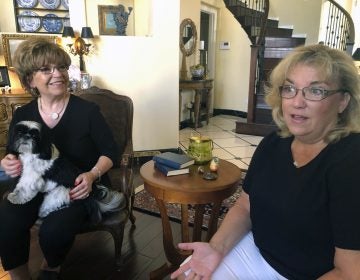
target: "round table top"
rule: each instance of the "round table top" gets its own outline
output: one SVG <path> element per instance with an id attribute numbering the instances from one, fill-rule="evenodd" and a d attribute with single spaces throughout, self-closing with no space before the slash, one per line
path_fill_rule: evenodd
<path id="1" fill-rule="evenodd" d="M 140 170 L 140 174 L 144 182 L 145 189 L 151 193 L 155 198 L 163 200 L 167 202 L 180 203 L 186 203 L 203 204 L 211 202 L 221 201 L 232 194 L 237 188 L 241 179 L 241 170 L 236 165 L 224 160 L 220 160 L 219 166 L 217 172 L 218 177 L 214 180 L 207 180 L 203 179 L 202 174 L 198 174 L 198 165 L 194 165 L 190 166 L 190 173 L 181 175 L 170 176 L 168 177 L 163 174 L 154 167 L 154 161 L 151 160 L 143 165 Z M 208 165 L 203 167 L 208 171 Z"/>

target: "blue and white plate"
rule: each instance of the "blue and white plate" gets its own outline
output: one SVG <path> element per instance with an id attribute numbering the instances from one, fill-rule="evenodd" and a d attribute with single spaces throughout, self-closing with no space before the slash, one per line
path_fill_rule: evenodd
<path id="1" fill-rule="evenodd" d="M 61 2 L 63 6 L 65 9 L 69 9 L 69 0 L 61 0 Z"/>
<path id="2" fill-rule="evenodd" d="M 37 4 L 38 0 L 16 0 L 18 7 L 31 8 L 35 7 Z"/>
<path id="3" fill-rule="evenodd" d="M 40 0 L 38 1 L 42 4 L 41 5 L 48 9 L 54 9 L 58 8 L 60 4 L 60 0 Z"/>
<path id="4" fill-rule="evenodd" d="M 59 19 L 57 15 L 53 14 L 47 14 L 43 17 L 42 21 L 42 25 L 45 30 L 50 33 L 60 33 L 63 27 L 63 24 L 61 19 Z"/>
<path id="5" fill-rule="evenodd" d="M 35 12 L 31 11 L 24 11 L 18 15 L 18 22 L 20 27 L 20 31 L 27 32 L 34 32 L 40 29 L 41 25 L 41 21 L 37 14 Z M 32 16 L 30 17 L 21 17 L 23 16 Z"/>

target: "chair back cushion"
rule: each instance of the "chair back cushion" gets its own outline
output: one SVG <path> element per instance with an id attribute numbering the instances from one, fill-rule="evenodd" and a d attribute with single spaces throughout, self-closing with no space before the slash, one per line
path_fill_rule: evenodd
<path id="1" fill-rule="evenodd" d="M 107 123 L 110 127 L 112 131 L 115 140 L 118 146 L 118 159 L 116 163 L 114 163 L 114 167 L 119 167 L 121 160 L 123 154 L 126 148 L 130 148 L 132 153 L 132 136 L 133 114 L 133 105 L 132 101 L 129 97 L 122 95 L 116 94 L 109 90 L 103 89 L 96 87 L 91 87 L 91 88 L 83 90 L 79 93 L 79 96 L 84 99 L 95 103 L 99 106 L 102 113 Z"/>

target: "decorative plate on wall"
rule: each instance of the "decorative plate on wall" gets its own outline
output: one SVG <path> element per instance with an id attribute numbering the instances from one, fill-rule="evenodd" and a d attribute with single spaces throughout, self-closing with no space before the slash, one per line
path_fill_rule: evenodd
<path id="1" fill-rule="evenodd" d="M 46 14 L 43 18 L 42 20 L 42 24 L 45 30 L 49 32 L 50 33 L 60 33 L 62 29 L 63 25 L 62 20 L 57 18 L 59 17 L 58 16 L 54 14 Z"/>
<path id="2" fill-rule="evenodd" d="M 61 0 L 61 2 L 63 6 L 65 9 L 69 9 L 69 0 Z"/>
<path id="3" fill-rule="evenodd" d="M 21 7 L 28 8 L 32 8 L 36 6 L 38 1 L 39 0 L 16 0 L 18 6 Z"/>
<path id="4" fill-rule="evenodd" d="M 20 13 L 18 17 L 18 21 L 20 28 L 21 31 L 28 32 L 34 32 L 38 30 L 41 26 L 41 21 L 37 14 L 35 12 L 31 11 L 25 11 L 21 13 Z M 33 16 L 31 17 L 21 17 L 23 16 Z"/>
<path id="5" fill-rule="evenodd" d="M 43 5 L 45 8 L 50 9 L 54 9 L 58 8 L 58 7 L 60 4 L 60 0 L 39 0 L 42 6 Z"/>

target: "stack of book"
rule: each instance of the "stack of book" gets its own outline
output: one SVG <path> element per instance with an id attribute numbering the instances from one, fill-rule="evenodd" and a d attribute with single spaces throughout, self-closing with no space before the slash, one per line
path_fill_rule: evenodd
<path id="1" fill-rule="evenodd" d="M 153 156 L 153 159 L 155 163 L 155 168 L 156 168 L 165 175 L 168 176 L 178 175 L 185 174 L 189 173 L 189 169 L 188 167 L 193 164 L 194 164 L 194 159 L 190 157 L 185 154 L 179 154 L 171 152 L 166 152 L 161 154 Z"/>

